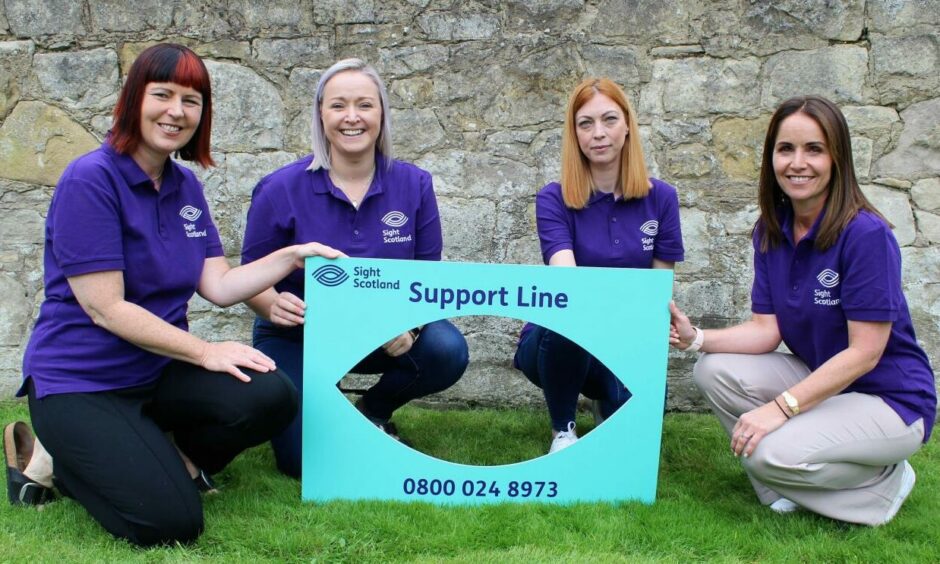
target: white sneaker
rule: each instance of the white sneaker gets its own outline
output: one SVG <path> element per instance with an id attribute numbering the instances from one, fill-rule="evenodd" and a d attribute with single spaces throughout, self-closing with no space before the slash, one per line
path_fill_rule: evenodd
<path id="1" fill-rule="evenodd" d="M 769 505 L 769 508 L 776 513 L 781 514 L 785 514 L 794 512 L 800 509 L 800 506 L 794 502 L 786 498 L 781 497 Z"/>
<path id="2" fill-rule="evenodd" d="M 901 481 L 901 485 L 899 491 L 888 510 L 885 518 L 882 523 L 882 525 L 886 524 L 892 520 L 895 516 L 904 502 L 911 492 L 915 484 L 916 476 L 912 467 L 905 459 L 903 466 Z"/>
<path id="3" fill-rule="evenodd" d="M 575 422 L 569 422 L 566 430 L 558 432 L 558 434 L 554 437 L 549 450 L 549 454 L 562 450 L 574 444 L 578 439 L 575 429 Z"/>

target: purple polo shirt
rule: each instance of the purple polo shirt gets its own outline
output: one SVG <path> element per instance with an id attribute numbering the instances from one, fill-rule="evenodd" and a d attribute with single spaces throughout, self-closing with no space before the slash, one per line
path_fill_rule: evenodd
<path id="1" fill-rule="evenodd" d="M 187 330 L 187 303 L 196 290 L 206 258 L 224 254 L 200 184 L 192 172 L 170 160 L 166 166 L 160 191 L 154 190 L 150 179 L 129 156 L 116 153 L 107 141 L 100 148 L 73 161 L 63 172 L 52 198 L 46 222 L 44 261 L 45 298 L 25 353 L 24 376 L 33 379 L 38 399 L 50 394 L 103 391 L 142 385 L 155 380 L 170 359 L 144 350 L 95 325 L 76 300 L 66 278 L 97 272 L 123 271 L 125 300 L 140 306 L 176 327 Z"/>
<path id="2" fill-rule="evenodd" d="M 430 260 L 440 260 L 442 249 L 441 225 L 430 174 L 414 165 L 377 156 L 374 178 L 359 208 L 355 208 L 342 191 L 333 184 L 326 169 L 307 170 L 312 160 L 311 154 L 274 172 L 261 180 L 254 190 L 248 216 L 242 252 L 242 264 L 249 263 L 286 246 L 310 242 L 318 242 L 337 249 L 352 257 Z M 302 269 L 298 269 L 275 285 L 277 292 L 287 291 L 304 298 L 304 278 Z"/>
<path id="3" fill-rule="evenodd" d="M 892 322 L 891 334 L 884 352 L 876 367 L 849 385 L 843 392 L 857 392 L 879 396 L 909 425 L 923 417 L 926 442 L 930 435 L 936 416 L 936 393 L 933 375 L 927 356 L 917 343 L 907 304 L 901 288 L 901 257 L 899 247 L 888 225 L 874 214 L 863 211 L 848 224 L 832 247 L 822 252 L 815 248 L 815 237 L 823 213 L 805 237 L 794 248 L 792 230 L 792 212 L 787 211 L 781 221 L 785 239 L 781 245 L 762 254 L 759 249 L 759 238 L 754 234 L 755 274 L 752 292 L 752 312 L 759 314 L 775 314 L 784 343 L 813 371 L 848 346 L 848 321 Z"/>
<path id="4" fill-rule="evenodd" d="M 562 250 L 572 250 L 578 266 L 634 268 L 651 268 L 653 258 L 676 263 L 684 259 L 677 192 L 674 187 L 657 179 L 651 179 L 652 186 L 647 196 L 639 199 L 615 199 L 611 193 L 594 192 L 583 209 L 573 210 L 564 205 L 560 183 L 552 183 L 542 188 L 536 199 L 537 227 L 544 261 L 547 265 L 552 255 Z"/>
<path id="5" fill-rule="evenodd" d="M 678 198 L 676 188 L 658 179 L 650 179 L 652 185 L 647 197 L 626 200 L 614 198 L 613 193 L 593 192 L 586 206 L 578 211 L 565 206 L 560 183 L 549 183 L 536 196 L 536 219 L 544 264 L 556 253 L 563 250 L 573 250 L 576 264 L 580 266 L 626 268 L 651 268 L 654 258 L 675 263 L 684 260 L 684 250 L 681 231 Z M 531 330 L 531 324 L 526 324 L 521 331 L 520 340 Z"/>

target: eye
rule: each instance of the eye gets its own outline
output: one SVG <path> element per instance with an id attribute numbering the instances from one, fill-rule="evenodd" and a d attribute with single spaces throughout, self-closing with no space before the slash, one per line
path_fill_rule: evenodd
<path id="1" fill-rule="evenodd" d="M 593 123 L 589 120 L 582 120 L 577 123 L 577 127 L 581 129 L 587 129 L 591 127 Z"/>
<path id="2" fill-rule="evenodd" d="M 780 153 L 787 153 L 792 151 L 792 146 L 788 144 L 780 144 L 776 146 L 775 152 Z"/>
<path id="3" fill-rule="evenodd" d="M 611 124 L 615 123 L 619 120 L 618 116 L 608 116 L 604 119 L 606 123 Z"/>
<path id="4" fill-rule="evenodd" d="M 152 91 L 151 95 L 161 100 L 169 98 L 169 94 L 167 92 L 163 91 Z"/>

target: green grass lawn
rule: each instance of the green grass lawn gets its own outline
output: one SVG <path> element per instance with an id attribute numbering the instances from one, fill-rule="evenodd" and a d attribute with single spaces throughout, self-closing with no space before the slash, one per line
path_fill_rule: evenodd
<path id="1" fill-rule="evenodd" d="M 276 473 L 268 446 L 248 451 L 216 477 L 223 489 L 220 495 L 205 497 L 206 532 L 194 546 L 141 550 L 110 537 L 72 500 L 61 500 L 39 511 L 0 504 L 0 562 L 300 561 L 449 562 L 677 562 L 681 561 L 940 562 L 940 462 L 935 442 L 912 458 L 918 481 L 913 493 L 894 521 L 883 528 L 852 526 L 803 512 L 781 516 L 759 505 L 716 420 L 710 415 L 670 414 L 665 419 L 657 503 L 579 504 L 575 505 L 513 504 L 466 507 L 444 507 L 424 503 L 364 502 L 301 503 L 299 483 Z M 420 448 L 445 459 L 482 464 L 498 464 L 542 455 L 548 442 L 546 414 L 534 411 L 437 411 L 407 407 L 396 419 L 400 430 Z M 0 401 L 0 423 L 27 418 L 25 403 Z M 591 427 L 586 418 L 579 427 Z"/>

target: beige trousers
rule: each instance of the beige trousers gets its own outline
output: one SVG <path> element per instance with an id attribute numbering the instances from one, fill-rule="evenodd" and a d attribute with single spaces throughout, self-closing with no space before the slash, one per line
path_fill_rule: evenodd
<path id="1" fill-rule="evenodd" d="M 783 496 L 811 511 L 838 520 L 869 525 L 881 524 L 900 489 L 903 465 L 899 464 L 920 448 L 925 426 L 921 419 L 909 426 L 879 397 L 860 393 L 846 393 L 829 398 L 811 409 L 793 417 L 761 441 L 750 456 L 741 460 L 760 501 L 768 505 Z M 761 355 L 717 353 L 702 355 L 694 367 L 694 379 L 729 436 L 739 416 L 766 403 L 807 376 L 810 371 L 802 361 L 793 355 L 775 352 Z"/>

